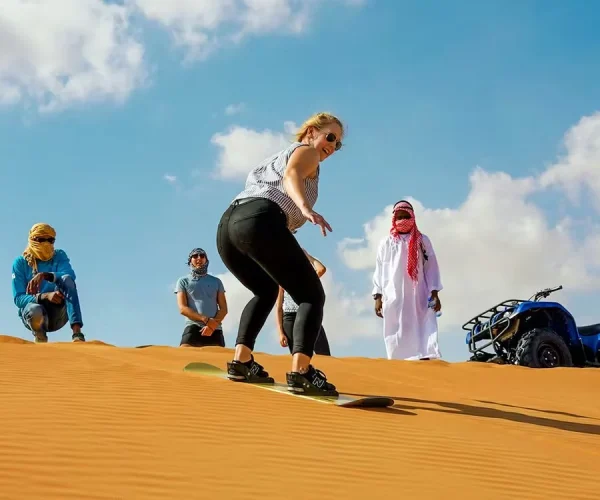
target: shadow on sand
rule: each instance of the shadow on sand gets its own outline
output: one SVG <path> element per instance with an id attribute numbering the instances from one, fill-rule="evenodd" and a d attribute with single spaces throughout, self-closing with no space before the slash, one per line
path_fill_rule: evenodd
<path id="1" fill-rule="evenodd" d="M 593 420 L 600 420 L 600 419 L 592 417 L 565 412 L 552 410 L 546 410 L 535 408 L 519 406 L 496 402 L 483 400 L 476 400 L 479 402 L 484 404 L 488 404 L 502 406 L 509 408 L 520 409 L 539 412 L 544 413 L 564 416 L 576 418 L 583 418 Z"/>
<path id="2" fill-rule="evenodd" d="M 550 418 L 533 416 L 517 412 L 479 406 L 443 401 L 434 401 L 385 395 L 397 401 L 393 407 L 382 409 L 374 409 L 369 411 L 392 413 L 405 415 L 412 410 L 419 410 L 450 414 L 463 415 L 484 418 L 497 419 L 553 428 L 566 431 L 594 435 L 600 435 L 600 425 L 558 420 Z M 372 395 L 349 393 L 349 395 L 361 397 L 373 397 Z M 564 414 L 571 417 L 588 418 L 569 414 Z M 440 408 L 429 407 L 420 405 L 436 405 Z M 484 402 L 488 404 L 498 404 L 493 402 Z M 560 412 L 548 412 L 552 413 L 563 414 Z"/>

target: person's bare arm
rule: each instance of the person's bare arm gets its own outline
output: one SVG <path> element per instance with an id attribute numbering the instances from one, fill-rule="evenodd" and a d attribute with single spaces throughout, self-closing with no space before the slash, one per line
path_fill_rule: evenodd
<path id="1" fill-rule="evenodd" d="M 276 314 L 275 314 L 278 333 L 279 338 L 279 342 L 282 347 L 288 347 L 288 340 L 285 334 L 283 327 L 283 307 L 284 289 L 281 287 L 279 287 L 279 291 L 277 299 L 275 308 Z"/>
<path id="2" fill-rule="evenodd" d="M 276 302 L 275 309 L 275 315 L 277 330 L 280 337 L 283 333 L 283 305 L 284 289 L 280 286 Z"/>
<path id="3" fill-rule="evenodd" d="M 304 252 L 309 260 L 313 266 L 319 278 L 325 274 L 326 270 L 326 268 L 321 261 L 320 261 L 305 250 L 304 251 Z"/>
<path id="4" fill-rule="evenodd" d="M 306 194 L 304 184 L 305 179 L 315 175 L 320 161 L 319 153 L 313 147 L 302 147 L 295 150 L 292 154 L 286 168 L 283 178 L 283 184 L 286 192 L 301 211 L 302 215 L 313 224 L 320 226 L 322 235 L 326 236 L 327 231 L 333 231 L 326 219 L 310 207 L 306 198 Z"/>
<path id="5" fill-rule="evenodd" d="M 218 312 L 213 319 L 219 323 L 217 324 L 221 324 L 226 315 L 227 315 L 228 311 L 227 303 L 225 294 L 223 291 L 219 291 L 217 295 Z"/>
<path id="6" fill-rule="evenodd" d="M 197 313 L 190 308 L 187 304 L 187 299 L 185 291 L 179 291 L 177 294 L 177 301 L 180 313 L 191 320 L 201 322 L 205 324 L 207 323 L 209 319 L 207 316 Z"/>
<path id="7" fill-rule="evenodd" d="M 299 147 L 294 151 L 289 160 L 283 176 L 283 185 L 286 192 L 302 212 L 305 215 L 312 210 L 306 198 L 306 194 L 304 184 L 305 179 L 315 175 L 320 161 L 319 153 L 313 147 Z"/>

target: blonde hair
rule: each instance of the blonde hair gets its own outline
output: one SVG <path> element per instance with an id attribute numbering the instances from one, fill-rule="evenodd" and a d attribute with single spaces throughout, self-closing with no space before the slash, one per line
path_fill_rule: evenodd
<path id="1" fill-rule="evenodd" d="M 313 127 L 319 130 L 326 125 L 333 123 L 337 123 L 340 127 L 342 131 L 342 137 L 344 134 L 344 127 L 340 119 L 334 115 L 326 112 L 320 112 L 314 114 L 305 121 L 298 130 L 295 135 L 296 142 L 302 142 L 306 135 L 309 127 Z M 339 137 L 338 140 L 342 140 Z"/>
<path id="2" fill-rule="evenodd" d="M 29 238 L 28 245 L 24 250 L 23 255 L 28 264 L 33 268 L 34 273 L 37 273 L 37 259 L 44 261 L 50 260 L 54 254 L 54 244 L 47 242 L 42 243 L 35 241 L 35 238 L 56 238 L 56 232 L 52 226 L 44 223 L 38 223 L 33 225 L 29 232 Z"/>

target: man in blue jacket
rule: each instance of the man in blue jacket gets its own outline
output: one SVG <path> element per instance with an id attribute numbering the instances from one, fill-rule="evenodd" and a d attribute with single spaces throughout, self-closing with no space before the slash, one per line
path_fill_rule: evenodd
<path id="1" fill-rule="evenodd" d="M 24 325 L 33 333 L 36 342 L 48 342 L 47 332 L 59 331 L 68 321 L 70 323 L 73 341 L 86 341 L 81 329 L 83 325 L 78 294 L 75 282 L 76 276 L 66 252 L 60 249 L 55 250 L 54 246 L 56 235 L 55 229 L 45 223 L 37 223 L 30 229 L 28 244 L 22 255 L 14 260 L 12 268 L 12 287 L 13 299 Z"/>

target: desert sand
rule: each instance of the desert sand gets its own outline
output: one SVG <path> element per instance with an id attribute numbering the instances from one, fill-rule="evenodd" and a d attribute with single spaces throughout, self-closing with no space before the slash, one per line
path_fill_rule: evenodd
<path id="1" fill-rule="evenodd" d="M 568 369 L 537 370 L 519 367 L 466 363 L 388 361 L 381 359 L 316 357 L 315 362 L 344 393 L 388 395 L 396 400 L 391 409 L 368 410 L 337 407 L 181 371 L 188 362 L 199 361 L 225 366 L 233 350 L 220 348 L 184 349 L 171 347 L 121 348 L 97 342 L 36 344 L 10 336 L 0 336 L 0 499 L 269 499 L 424 498 L 497 499 L 572 499 L 597 498 L 600 466 L 600 370 Z M 256 357 L 277 379 L 284 381 L 290 357 L 256 353 Z"/>

